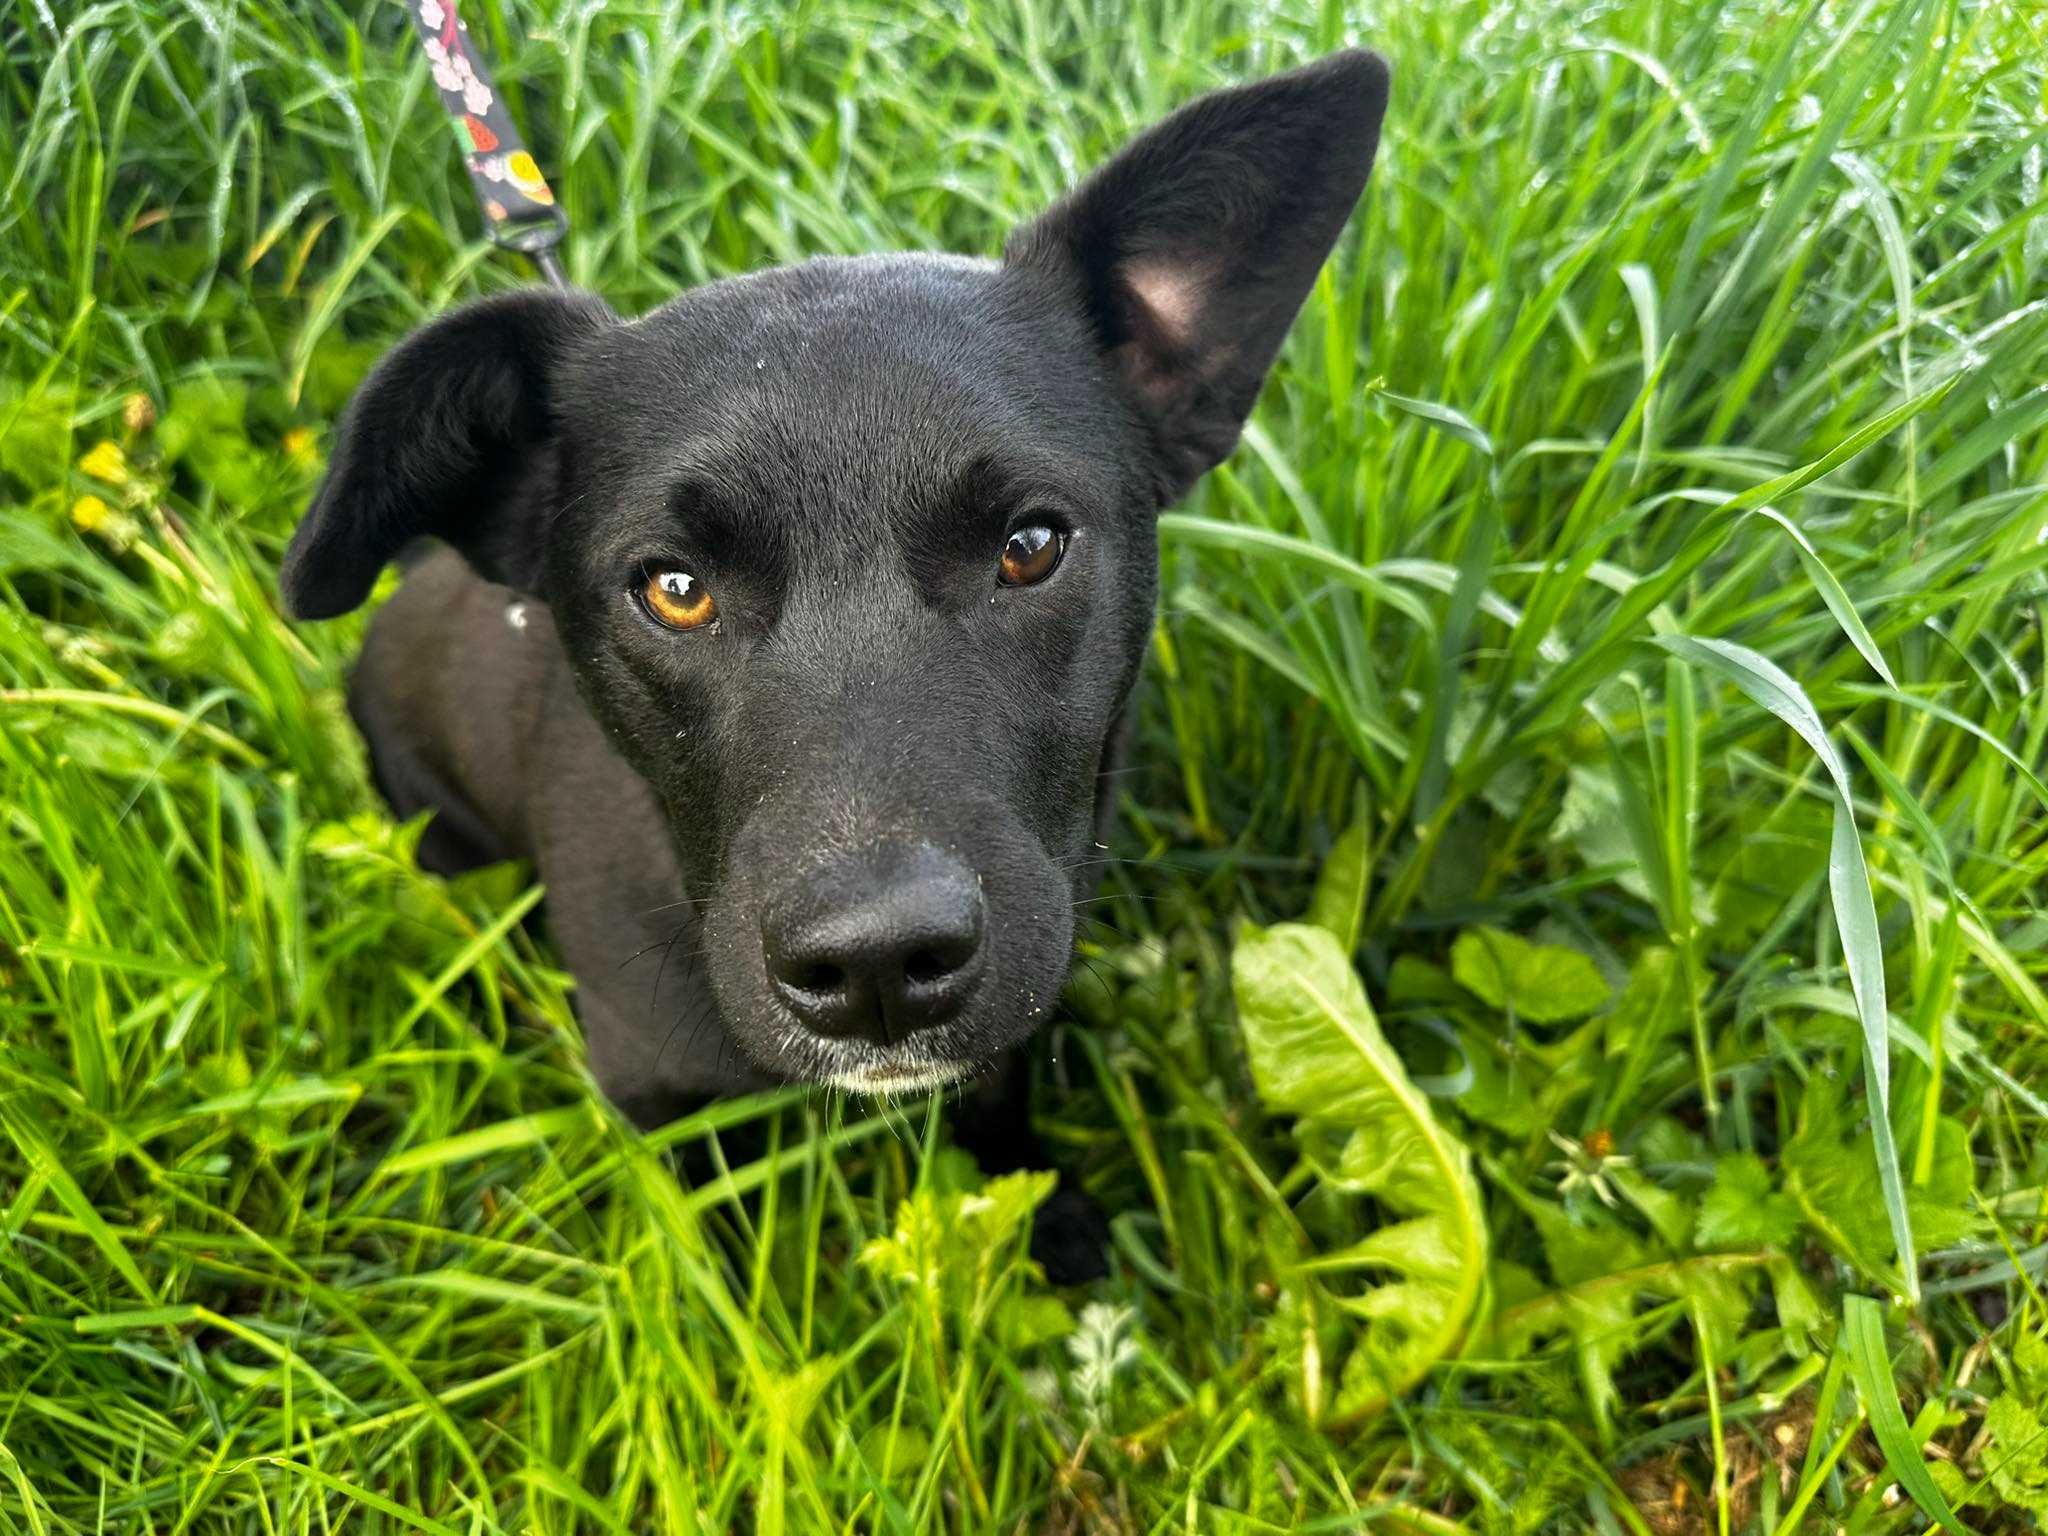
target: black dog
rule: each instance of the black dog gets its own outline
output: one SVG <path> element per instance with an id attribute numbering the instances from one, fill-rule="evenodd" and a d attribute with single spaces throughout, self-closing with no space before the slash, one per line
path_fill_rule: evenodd
<path id="1" fill-rule="evenodd" d="M 296 617 L 322 619 L 360 605 L 385 565 L 423 534 L 453 546 L 420 556 L 371 627 L 351 695 L 381 786 L 400 817 L 431 809 L 421 860 L 444 873 L 507 857 L 531 857 L 548 889 L 548 921 L 575 976 L 593 1069 L 605 1093 L 644 1124 L 709 1095 L 768 1080 L 813 1080 L 865 1092 L 916 1090 L 971 1075 L 1028 1035 L 1060 995 L 1107 796 L 1101 783 L 1154 618 L 1157 513 L 1232 449 L 1285 332 L 1360 195 L 1374 156 L 1388 79 L 1378 57 L 1354 51 L 1189 105 L 1137 140 L 1069 197 L 1010 237 L 1002 262 L 910 255 L 822 260 L 709 285 L 629 323 L 592 296 L 531 290 L 466 306 L 411 336 L 373 371 L 345 416 L 325 482 L 288 550 L 281 588 Z"/>

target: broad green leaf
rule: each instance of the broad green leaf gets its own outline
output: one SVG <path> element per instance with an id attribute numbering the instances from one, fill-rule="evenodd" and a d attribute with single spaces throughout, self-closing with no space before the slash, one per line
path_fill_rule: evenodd
<path id="1" fill-rule="evenodd" d="M 1467 929 L 1452 945 L 1452 972 L 1459 983 L 1494 1008 L 1513 1012 L 1518 1018 L 1539 1023 L 1557 1022 L 1585 1016 L 1603 1006 L 1611 996 L 1611 988 L 1590 959 L 1574 949 L 1536 943 L 1486 924 Z"/>
<path id="2" fill-rule="evenodd" d="M 1233 986 L 1257 1091 L 1267 1110 L 1298 1116 L 1297 1136 L 1343 1142 L 1333 1173 L 1339 1188 L 1372 1196 L 1392 1220 L 1349 1249 L 1315 1256 L 1300 1267 L 1310 1284 L 1348 1273 L 1363 1289 L 1334 1303 L 1362 1320 L 1362 1333 L 1342 1371 L 1334 1412 L 1344 1420 L 1372 1414 L 1415 1384 L 1461 1340 L 1478 1298 L 1485 1259 L 1485 1235 L 1479 1194 L 1466 1149 L 1442 1128 L 1380 1031 L 1360 981 L 1338 941 L 1320 926 L 1290 923 L 1243 930 L 1232 955 Z"/>
<path id="3" fill-rule="evenodd" d="M 1460 1026 L 1454 1035 L 1467 1068 L 1455 1096 L 1458 1109 L 1467 1118 L 1502 1131 L 1517 1139 L 1541 1138 L 1548 1129 L 1575 1121 L 1574 1106 L 1593 1088 L 1599 1074 L 1595 1044 L 1602 1030 L 1602 1021 L 1589 1021 L 1553 1041 L 1515 1040 L 1510 1046 L 1493 1020 Z"/>
<path id="4" fill-rule="evenodd" d="M 1337 838 L 1321 867 L 1306 920 L 1331 932 L 1348 956 L 1357 949 L 1369 887 L 1371 848 L 1368 824 L 1362 816 Z"/>
<path id="5" fill-rule="evenodd" d="M 1021 1170 L 990 1178 L 980 1189 L 961 1198 L 956 1217 L 964 1231 L 958 1234 L 976 1250 L 986 1250 L 1028 1238 L 1033 1212 L 1053 1193 L 1058 1176 L 1050 1171 Z"/>
<path id="6" fill-rule="evenodd" d="M 1810 1078 L 1802 1100 L 1797 1133 L 1784 1145 L 1780 1158 L 1786 1190 L 1799 1206 L 1807 1222 L 1835 1252 L 1872 1276 L 1885 1276 L 1883 1245 L 1888 1234 L 1876 1172 L 1849 1128 L 1840 1080 L 1822 1074 Z"/>
<path id="7" fill-rule="evenodd" d="M 1826 1307 L 1795 1259 L 1778 1255 L 1767 1262 L 1766 1268 L 1769 1278 L 1780 1331 L 1792 1345 L 1793 1352 L 1804 1359 L 1829 1318 Z"/>
<path id="8" fill-rule="evenodd" d="M 2048 1522 L 2048 1425 L 2044 1425 L 2037 1408 L 2031 1408 L 2010 1391 L 1993 1400 L 1984 1414 L 1984 1429 L 1989 1439 L 1985 1460 L 1992 1489 L 2006 1506 L 2031 1512 L 2037 1522 Z"/>
<path id="9" fill-rule="evenodd" d="M 1974 1164 L 1969 1133 L 1962 1123 L 1946 1115 L 1935 1117 L 1927 1180 L 1908 1188 L 1908 1207 L 1916 1236 L 1932 1248 L 1943 1248 L 1977 1234 L 1983 1226 L 1974 1188 Z"/>
<path id="10" fill-rule="evenodd" d="M 1690 1247 L 1696 1212 L 1692 1201 L 1687 1197 L 1664 1187 L 1625 1158 L 1617 1158 L 1606 1164 L 1602 1177 L 1615 1192 L 1641 1215 L 1664 1246 L 1680 1253 Z"/>
<path id="11" fill-rule="evenodd" d="M 1568 768 L 1565 793 L 1549 834 L 1552 841 L 1569 844 L 1588 869 L 1611 870 L 1616 884 L 1645 903 L 1655 904 L 1663 894 L 1651 884 L 1658 848 L 1641 848 L 1626 814 L 1622 789 L 1624 778 L 1612 766 L 1582 762 Z M 1707 893 L 1695 892 L 1696 908 Z"/>
<path id="12" fill-rule="evenodd" d="M 1786 1189 L 1810 1225 L 1839 1255 L 1875 1279 L 1889 1280 L 1884 1192 L 1839 1078 L 1817 1075 L 1810 1079 L 1801 1101 L 1797 1132 L 1784 1146 L 1780 1159 Z M 1959 1123 L 1942 1116 L 1937 1121 L 1930 1179 L 1906 1193 L 1911 1224 L 1933 1244 L 1945 1245 L 1973 1233 L 1981 1224 L 1974 1205 L 1968 1137 Z"/>
<path id="13" fill-rule="evenodd" d="M 1789 1245 L 1799 1226 L 1799 1206 L 1776 1188 L 1762 1160 L 1752 1153 L 1736 1153 L 1718 1159 L 1714 1182 L 1699 1203 L 1695 1232 L 1697 1244 L 1706 1249 L 1769 1247 L 1783 1249 Z"/>
<path id="14" fill-rule="evenodd" d="M 2048 1524 L 2048 1425 L 2043 1421 L 2044 1393 L 2048 1393 L 2048 1346 L 2037 1332 L 2021 1332 L 2011 1351 L 2013 1370 L 2006 1374 L 2007 1390 L 1989 1404 L 1982 1421 L 1987 1443 L 1981 1459 L 1991 1491 L 2005 1507 L 2029 1511 L 2038 1523 Z"/>
<path id="15" fill-rule="evenodd" d="M 871 1238 L 859 1253 L 859 1262 L 878 1278 L 901 1285 L 922 1301 L 977 1332 L 986 1324 L 989 1311 L 1004 1306 L 1004 1297 L 987 1289 L 1007 1257 L 1021 1257 L 1027 1245 L 1033 1213 L 1053 1191 L 1058 1177 L 1053 1172 L 1019 1171 L 987 1180 L 976 1189 L 940 1189 L 929 1183 L 898 1202 L 891 1232 Z"/>
<path id="16" fill-rule="evenodd" d="M 863 1435 L 860 1442 L 860 1455 L 882 1477 L 893 1483 L 915 1478 L 923 1468 L 931 1453 L 930 1437 L 922 1429 L 906 1424 L 876 1424 Z"/>
<path id="17" fill-rule="evenodd" d="M 1493 1315 L 1489 1342 L 1515 1355 L 1560 1332 L 1570 1337 L 1583 1391 L 1603 1442 L 1611 1437 L 1620 1392 L 1614 1380 L 1615 1366 L 1652 1337 L 1638 1318 L 1644 1299 L 1681 1300 L 1716 1333 L 1724 1351 L 1738 1335 L 1767 1255 L 1752 1252 L 1673 1257 L 1600 1213 L 1576 1221 L 1559 1204 L 1528 1199 L 1522 1205 L 1539 1233 L 1556 1290 L 1514 1300 Z"/>
<path id="18" fill-rule="evenodd" d="M 1006 1350 L 1016 1354 L 1052 1339 L 1063 1337 L 1073 1331 L 1076 1321 L 1059 1297 L 1040 1294 L 1022 1294 L 1008 1297 L 997 1307 L 993 1319 L 994 1333 Z"/>
<path id="19" fill-rule="evenodd" d="M 1497 1321 L 1507 1325 L 1506 1344 L 1517 1349 L 1545 1331 L 1561 1329 L 1570 1335 L 1585 1395 L 1603 1442 L 1611 1435 L 1613 1413 L 1620 1397 L 1612 1373 L 1638 1337 L 1634 1325 L 1638 1288 L 1633 1280 L 1618 1282 L 1615 1277 L 1644 1275 L 1656 1260 L 1648 1246 L 1619 1225 L 1598 1220 L 1583 1225 L 1570 1219 L 1561 1207 L 1544 1201 L 1528 1210 L 1541 1237 L 1546 1261 L 1560 1289 L 1545 1298 L 1529 1302 Z"/>

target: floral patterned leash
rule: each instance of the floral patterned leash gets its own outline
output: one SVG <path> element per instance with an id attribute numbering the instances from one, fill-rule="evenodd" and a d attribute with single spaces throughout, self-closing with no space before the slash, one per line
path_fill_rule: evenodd
<path id="1" fill-rule="evenodd" d="M 454 0 L 407 0 L 407 6 L 429 59 L 432 76 L 443 105 L 463 137 L 465 163 L 492 242 L 526 256 L 552 286 L 567 286 L 554 250 L 567 233 L 568 223 L 474 48 Z"/>

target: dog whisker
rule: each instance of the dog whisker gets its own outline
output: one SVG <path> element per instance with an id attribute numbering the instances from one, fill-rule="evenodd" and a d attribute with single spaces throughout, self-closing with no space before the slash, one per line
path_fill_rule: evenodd
<path id="1" fill-rule="evenodd" d="M 673 902 L 667 903 L 646 910 L 640 915 L 647 916 L 654 916 L 684 907 L 702 907 L 710 905 L 713 897 L 695 897 L 685 896 Z"/>

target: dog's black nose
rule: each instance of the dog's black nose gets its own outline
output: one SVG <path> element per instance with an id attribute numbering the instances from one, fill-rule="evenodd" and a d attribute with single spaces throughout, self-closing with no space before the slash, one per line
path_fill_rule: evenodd
<path id="1" fill-rule="evenodd" d="M 772 910 L 763 924 L 764 952 L 770 981 L 793 1014 L 811 1029 L 831 1037 L 860 1036 L 887 1045 L 952 1014 L 971 993 L 983 970 L 984 908 L 978 878 L 959 861 L 928 844 L 889 847 L 837 860 L 811 879 L 802 891 Z"/>

